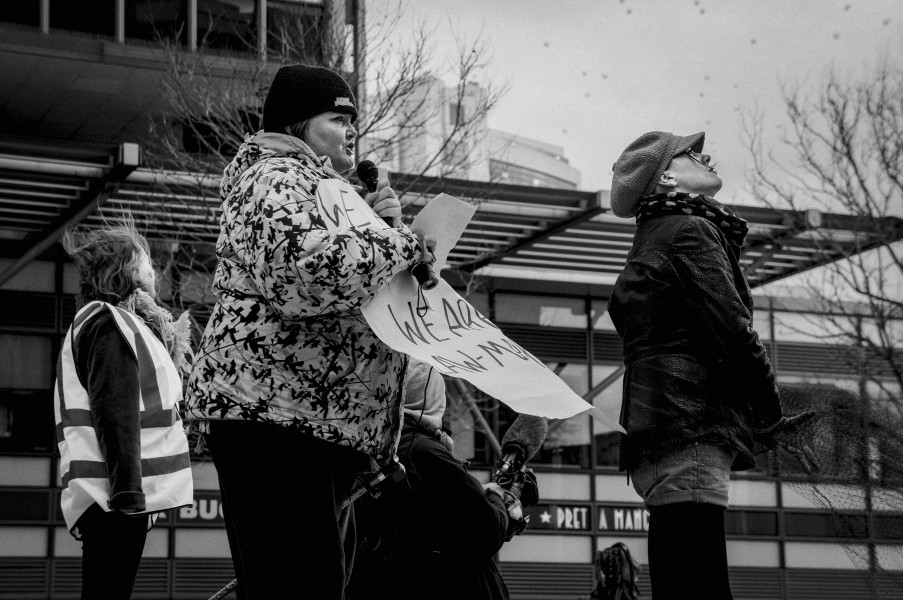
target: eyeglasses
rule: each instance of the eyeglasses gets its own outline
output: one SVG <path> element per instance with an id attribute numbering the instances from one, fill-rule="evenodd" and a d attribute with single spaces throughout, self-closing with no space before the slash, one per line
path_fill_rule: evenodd
<path id="1" fill-rule="evenodd" d="M 711 159 L 712 158 L 708 155 L 703 154 L 689 150 L 683 153 L 688 156 L 691 160 L 704 167 L 710 169 L 714 168 L 715 164 Z"/>

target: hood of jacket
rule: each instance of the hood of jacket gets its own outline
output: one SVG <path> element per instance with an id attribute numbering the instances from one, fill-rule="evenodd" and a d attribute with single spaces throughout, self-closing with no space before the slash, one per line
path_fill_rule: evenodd
<path id="1" fill-rule="evenodd" d="M 238 183 L 250 167 L 262 161 L 278 157 L 289 157 L 301 159 L 312 163 L 326 172 L 329 177 L 344 180 L 346 179 L 334 169 L 328 156 L 319 156 L 301 139 L 290 135 L 271 132 L 260 131 L 254 134 L 247 135 L 233 159 L 224 171 L 221 186 L 221 197 L 226 198 Z"/>

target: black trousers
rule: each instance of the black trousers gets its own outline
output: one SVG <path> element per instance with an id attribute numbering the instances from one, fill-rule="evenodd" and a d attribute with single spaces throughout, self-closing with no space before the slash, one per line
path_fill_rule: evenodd
<path id="1" fill-rule="evenodd" d="M 207 442 L 219 479 L 228 538 L 238 584 L 237 591 L 239 600 L 274 600 L 284 598 L 304 598 L 308 600 L 341 600 L 353 560 L 355 540 L 353 507 L 342 509 L 341 504 L 349 495 L 357 475 L 369 469 L 370 459 L 363 454 L 279 425 L 244 421 L 211 421 Z"/>
<path id="2" fill-rule="evenodd" d="M 727 563 L 724 521 L 724 507 L 700 503 L 679 503 L 650 507 L 650 514 L 648 542 L 649 550 L 649 565 L 653 600 L 732 600 Z"/>
<path id="3" fill-rule="evenodd" d="M 82 600 L 128 600 L 131 595 L 146 540 L 148 529 L 148 515 L 128 516 L 117 511 L 105 512 L 98 504 L 93 504 L 78 520 L 76 526 L 81 536 L 83 544 L 82 569 Z"/>

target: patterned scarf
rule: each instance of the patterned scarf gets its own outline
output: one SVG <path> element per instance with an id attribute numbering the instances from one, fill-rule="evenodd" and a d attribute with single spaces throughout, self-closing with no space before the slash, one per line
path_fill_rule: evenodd
<path id="1" fill-rule="evenodd" d="M 670 215 L 693 215 L 702 217 L 708 220 L 721 230 L 729 242 L 736 257 L 739 257 L 741 247 L 749 230 L 747 221 L 737 216 L 728 208 L 712 198 L 701 194 L 694 194 L 679 192 L 668 192 L 653 195 L 642 198 L 637 207 L 635 214 L 638 224 L 654 218 Z"/>
<path id="2" fill-rule="evenodd" d="M 188 376 L 193 356 L 190 343 L 190 324 L 188 311 L 183 312 L 177 320 L 173 320 L 171 313 L 156 303 L 154 299 L 146 292 L 139 288 L 117 305 L 119 307 L 140 317 L 151 329 L 157 333 L 167 349 L 177 369 L 184 376 Z"/>

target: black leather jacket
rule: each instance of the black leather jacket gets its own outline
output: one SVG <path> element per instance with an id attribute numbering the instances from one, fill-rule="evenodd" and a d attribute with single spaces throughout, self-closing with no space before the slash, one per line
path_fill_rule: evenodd
<path id="1" fill-rule="evenodd" d="M 638 226 L 625 269 L 618 278 L 608 308 L 623 343 L 626 369 L 620 422 L 628 434 L 621 441 L 621 469 L 633 469 L 642 458 L 657 458 L 666 450 L 697 441 L 730 445 L 739 451 L 732 470 L 743 470 L 753 467 L 752 431 L 775 424 L 782 415 L 774 374 L 764 348 L 752 326 L 752 296 L 735 252 L 722 232 L 704 217 L 685 215 L 668 215 L 646 220 Z"/>

